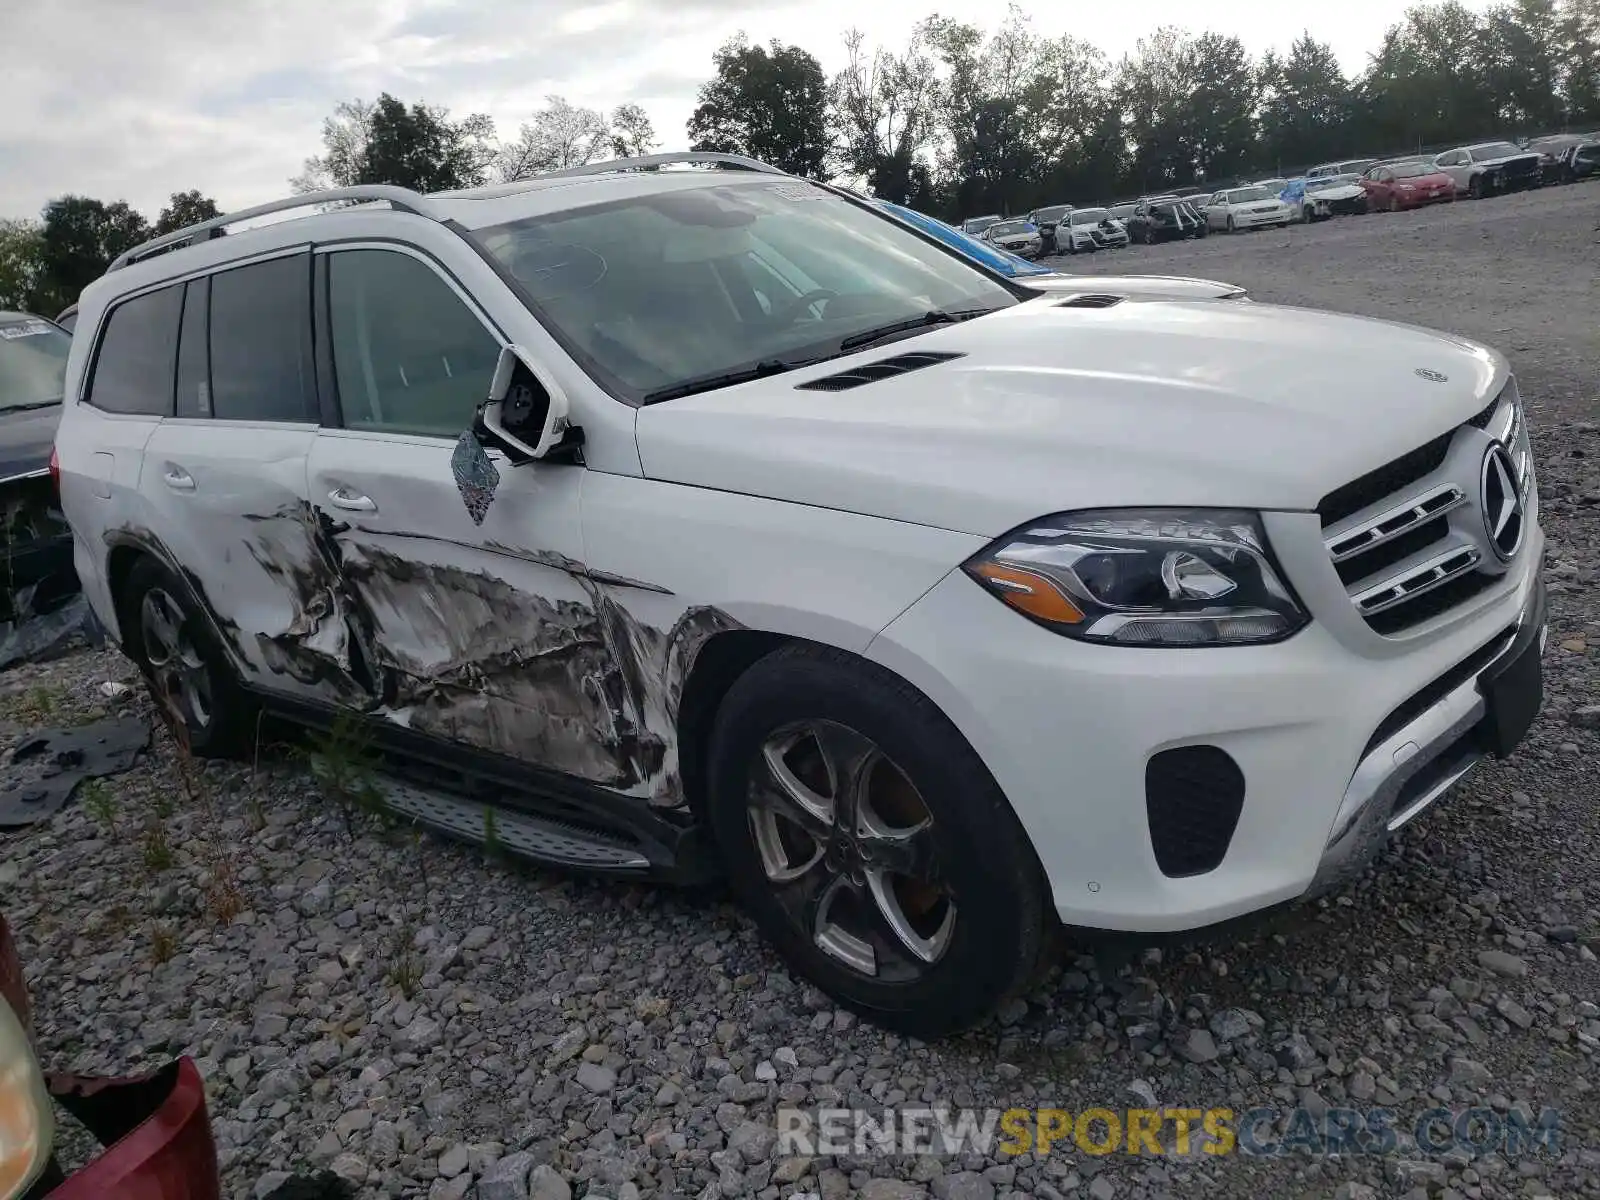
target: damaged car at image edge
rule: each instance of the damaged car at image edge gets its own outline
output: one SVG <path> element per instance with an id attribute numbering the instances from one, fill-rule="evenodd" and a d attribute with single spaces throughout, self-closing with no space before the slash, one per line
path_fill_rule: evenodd
<path id="1" fill-rule="evenodd" d="M 193 1060 L 185 1055 L 148 1074 L 121 1079 L 45 1073 L 33 1048 L 30 998 L 10 927 L 0 915 L 0 1199 L 11 1200 L 218 1200 L 222 1190 L 202 1079 Z M 87 1129 L 105 1149 L 77 1170 L 65 1171 L 55 1154 L 58 1106 Z"/>
<path id="2" fill-rule="evenodd" d="M 376 185 L 296 197 L 188 228 L 128 252 L 82 294 L 57 447 L 78 572 L 95 610 L 202 755 L 242 751 L 261 708 L 317 728 L 354 713 L 388 756 L 388 808 L 458 837 L 497 843 L 539 862 L 621 877 L 726 878 L 760 929 L 796 972 L 880 1025 L 933 1038 L 975 1022 L 1032 980 L 1056 926 L 1139 932 L 1190 930 L 1338 888 L 1484 757 L 1510 755 L 1539 711 L 1545 620 L 1537 489 L 1523 401 L 1504 357 L 1458 336 L 1304 309 L 1069 280 L 1011 279 L 857 197 L 739 156 L 694 152 L 608 162 L 505 185 L 430 195 Z M 215 230 L 297 210 L 304 214 L 216 238 Z"/>

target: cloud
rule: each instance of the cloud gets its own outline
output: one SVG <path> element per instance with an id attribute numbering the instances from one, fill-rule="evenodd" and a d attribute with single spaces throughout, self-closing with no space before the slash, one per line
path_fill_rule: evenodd
<path id="1" fill-rule="evenodd" d="M 68 193 L 127 200 L 153 217 L 173 191 L 198 188 L 231 209 L 283 194 L 305 157 L 319 152 L 321 122 L 341 100 L 390 92 L 404 100 L 444 105 L 458 115 L 487 111 L 507 137 L 555 92 L 580 105 L 608 110 L 624 100 L 642 103 L 653 120 L 664 149 L 682 145 L 684 127 L 717 46 L 740 30 L 759 43 L 775 38 L 805 46 L 832 71 L 841 65 L 843 31 L 857 25 L 872 40 L 898 44 L 929 10 L 992 27 L 1004 14 L 991 0 L 891 0 L 868 7 L 846 0 L 673 0 L 232 0 L 56 0 L 47 4 L 2 0 L 5 69 L 0 76 L 0 216 L 35 215 L 49 198 Z M 1162 22 L 1237 31 L 1254 51 L 1286 44 L 1302 30 L 1303 12 L 1282 4 L 1196 10 L 1189 0 L 1145 0 L 1137 24 L 1114 20 L 1093 35 L 1113 59 Z M 1316 35 L 1332 41 L 1347 70 L 1356 71 L 1399 9 L 1391 0 L 1345 0 L 1316 14 Z M 1041 32 L 1069 32 L 1070 20 L 1048 0 L 1021 0 Z"/>

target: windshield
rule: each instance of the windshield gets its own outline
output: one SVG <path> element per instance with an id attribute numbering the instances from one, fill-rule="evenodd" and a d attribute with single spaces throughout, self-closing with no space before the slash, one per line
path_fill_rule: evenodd
<path id="1" fill-rule="evenodd" d="M 945 315 L 964 316 L 1015 304 L 1016 294 L 963 258 L 930 244 L 899 223 L 809 183 L 766 179 L 677 188 L 593 206 L 541 215 L 477 231 L 476 236 L 522 286 L 551 331 L 614 393 L 635 403 L 692 384 L 704 391 L 712 377 L 760 368 L 769 373 L 850 350 L 868 333 L 894 323 Z"/>
<path id="2" fill-rule="evenodd" d="M 1477 160 L 1515 156 L 1524 153 L 1520 148 L 1508 142 L 1499 142 L 1474 146 L 1469 149 L 1473 158 Z"/>
<path id="3" fill-rule="evenodd" d="M 1272 194 L 1265 187 L 1253 187 L 1232 191 L 1229 195 L 1232 203 L 1245 203 L 1268 200 L 1272 198 Z"/>
<path id="4" fill-rule="evenodd" d="M 0 411 L 23 409 L 61 402 L 63 394 L 66 362 L 71 343 L 70 336 L 51 323 L 37 318 L 0 323 Z"/>
<path id="5" fill-rule="evenodd" d="M 1039 209 L 1033 214 L 1035 221 L 1052 222 L 1058 222 L 1069 212 L 1071 205 L 1062 205 Z"/>
<path id="6" fill-rule="evenodd" d="M 964 232 L 973 233 L 981 233 L 1002 219 L 998 216 L 985 216 L 983 217 L 970 218 L 963 222 L 961 227 Z"/>
<path id="7" fill-rule="evenodd" d="M 1396 179 L 1412 179 L 1436 173 L 1436 169 L 1430 164 L 1416 162 L 1396 165 L 1389 169 Z"/>
<path id="8" fill-rule="evenodd" d="M 1024 221 L 1013 220 L 1000 222 L 990 226 L 988 232 L 992 235 L 1018 235 L 1030 232 L 1030 226 Z"/>
<path id="9" fill-rule="evenodd" d="M 1116 219 L 1124 219 L 1133 214 L 1137 205 L 1131 203 L 1112 206 L 1108 211 L 1109 216 Z"/>
<path id="10" fill-rule="evenodd" d="M 1091 225 L 1096 224 L 1105 219 L 1108 214 L 1108 210 L 1101 208 L 1084 209 L 1074 210 L 1071 216 L 1071 224 L 1075 226 Z"/>

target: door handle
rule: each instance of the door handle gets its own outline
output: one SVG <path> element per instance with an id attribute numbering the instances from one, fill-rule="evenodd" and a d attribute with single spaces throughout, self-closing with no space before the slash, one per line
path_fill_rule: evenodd
<path id="1" fill-rule="evenodd" d="M 328 493 L 328 501 L 336 507 L 350 511 L 371 512 L 376 511 L 377 505 L 370 497 L 344 486 L 338 486 Z"/>
<path id="2" fill-rule="evenodd" d="M 167 463 L 163 469 L 163 480 L 170 489 L 181 491 L 194 491 L 196 487 L 195 480 L 187 471 L 175 464 Z"/>

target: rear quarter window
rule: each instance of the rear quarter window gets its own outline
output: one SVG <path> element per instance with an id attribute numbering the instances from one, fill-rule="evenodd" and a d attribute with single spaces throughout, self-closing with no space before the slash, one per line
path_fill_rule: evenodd
<path id="1" fill-rule="evenodd" d="M 123 301 L 110 311 L 101 340 L 86 400 L 96 408 L 113 413 L 165 416 L 172 411 L 175 364 L 183 286 L 173 285 Z"/>

